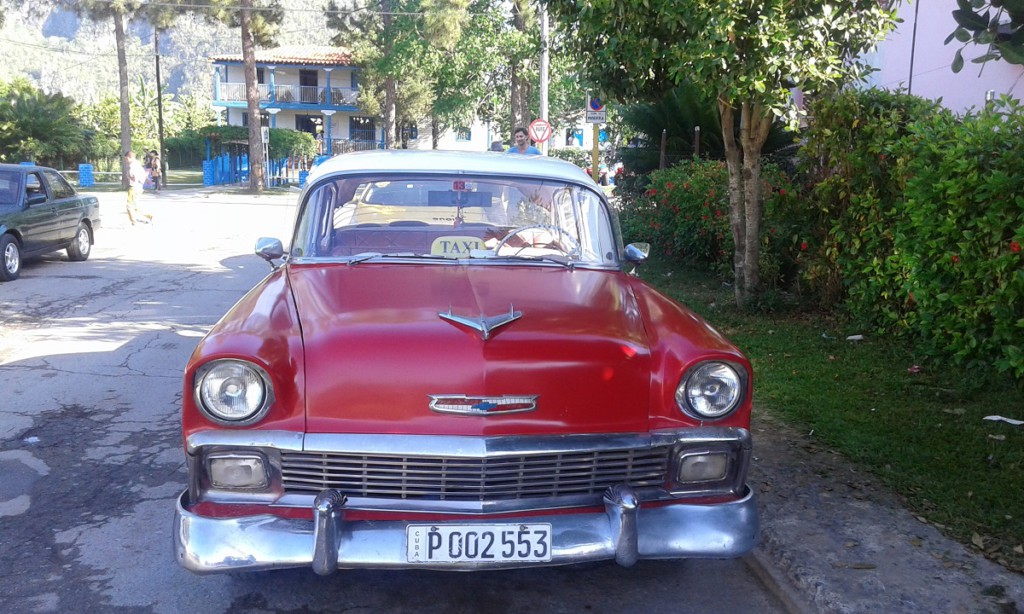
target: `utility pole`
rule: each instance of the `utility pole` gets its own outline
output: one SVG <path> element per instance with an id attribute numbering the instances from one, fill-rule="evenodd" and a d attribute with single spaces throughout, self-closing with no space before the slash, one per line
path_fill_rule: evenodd
<path id="1" fill-rule="evenodd" d="M 155 28 L 154 33 L 155 67 L 158 119 L 158 148 L 160 163 L 160 175 L 158 179 L 161 183 L 163 187 L 167 187 L 167 180 L 164 144 L 164 128 L 162 106 L 162 92 L 160 66 L 160 59 L 159 40 L 160 30 Z"/>
<path id="2" fill-rule="evenodd" d="M 540 5 L 540 42 L 541 46 L 539 86 L 540 110 L 540 116 L 543 120 L 548 121 L 548 97 L 549 65 L 549 29 L 548 14 L 546 8 L 546 4 L 542 2 Z M 540 149 L 543 155 L 547 155 L 548 151 L 548 145 L 553 135 L 552 130 L 552 136 L 541 143 Z"/>

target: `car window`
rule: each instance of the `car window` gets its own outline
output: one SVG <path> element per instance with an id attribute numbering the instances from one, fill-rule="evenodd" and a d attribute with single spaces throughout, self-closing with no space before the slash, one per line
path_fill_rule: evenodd
<path id="1" fill-rule="evenodd" d="M 30 197 L 37 194 L 41 194 L 45 195 L 40 178 L 38 173 L 33 172 L 26 175 L 26 196 Z"/>
<path id="2" fill-rule="evenodd" d="M 324 183 L 309 192 L 297 226 L 293 255 L 305 257 L 344 258 L 367 253 L 406 257 L 485 258 L 496 260 L 555 257 L 578 265 L 616 265 L 618 252 L 608 210 L 599 195 L 584 186 L 552 180 L 451 175 L 344 176 Z"/>
<path id="3" fill-rule="evenodd" d="M 70 198 L 75 196 L 75 191 L 61 175 L 55 171 L 49 170 L 43 171 L 43 177 L 46 182 L 47 187 L 52 197 L 56 199 Z"/>
<path id="4" fill-rule="evenodd" d="M 0 170 L 0 205 L 10 205 L 17 204 L 20 200 L 20 174 L 14 171 Z"/>

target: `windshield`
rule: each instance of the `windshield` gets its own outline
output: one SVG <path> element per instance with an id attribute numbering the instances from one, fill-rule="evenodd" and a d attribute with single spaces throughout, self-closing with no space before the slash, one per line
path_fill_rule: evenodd
<path id="1" fill-rule="evenodd" d="M 609 214 L 601 198 L 593 191 L 582 186 L 558 181 L 515 178 L 472 178 L 432 174 L 393 176 L 343 176 L 322 184 L 310 191 L 299 221 L 291 255 L 303 258 L 352 259 L 382 256 L 423 257 L 438 259 L 490 258 L 495 260 L 530 259 L 557 261 L 575 265 L 616 266 L 619 253 Z"/>

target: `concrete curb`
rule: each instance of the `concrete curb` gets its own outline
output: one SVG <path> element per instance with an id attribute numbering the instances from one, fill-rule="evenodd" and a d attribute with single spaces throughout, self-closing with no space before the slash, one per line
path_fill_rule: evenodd
<path id="1" fill-rule="evenodd" d="M 757 578 L 779 599 L 790 614 L 815 614 L 816 610 L 807 602 L 805 595 L 795 588 L 780 570 L 758 549 L 756 549 L 742 558 Z"/>

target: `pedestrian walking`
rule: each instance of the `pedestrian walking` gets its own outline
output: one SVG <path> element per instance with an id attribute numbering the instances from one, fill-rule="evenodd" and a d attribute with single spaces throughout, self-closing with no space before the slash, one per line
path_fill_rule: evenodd
<path id="1" fill-rule="evenodd" d="M 150 153 L 150 176 L 152 177 L 154 184 L 154 190 L 158 192 L 161 188 L 162 166 L 162 160 L 160 155 L 157 150 L 152 150 Z"/>
<path id="2" fill-rule="evenodd" d="M 148 222 L 152 220 L 152 214 L 144 213 L 139 202 L 143 191 L 143 187 L 147 178 L 147 173 L 143 166 L 136 158 L 134 152 L 130 151 L 123 156 L 128 169 L 128 174 L 129 184 L 126 205 L 126 211 L 130 221 L 133 226 L 138 222 Z"/>

